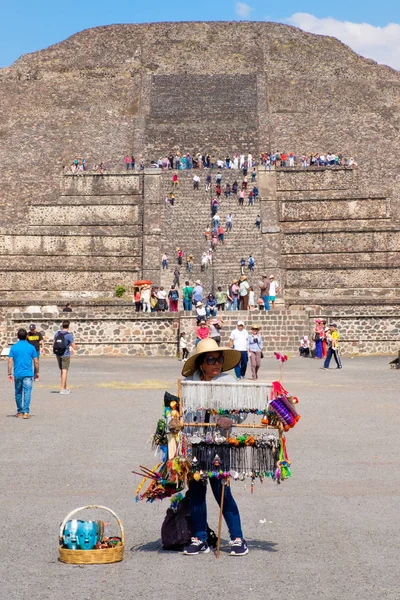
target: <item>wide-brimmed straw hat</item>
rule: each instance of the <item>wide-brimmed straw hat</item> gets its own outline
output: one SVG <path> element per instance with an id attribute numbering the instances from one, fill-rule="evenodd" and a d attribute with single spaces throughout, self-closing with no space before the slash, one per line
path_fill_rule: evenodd
<path id="1" fill-rule="evenodd" d="M 189 358 L 184 365 L 182 371 L 182 376 L 189 376 L 193 375 L 196 369 L 195 363 L 197 358 L 202 355 L 209 352 L 221 352 L 224 359 L 222 366 L 222 372 L 228 371 L 234 368 L 241 360 L 241 352 L 227 347 L 221 347 L 211 338 L 207 338 L 198 342 L 196 349 L 196 353 Z"/>
<path id="2" fill-rule="evenodd" d="M 261 325 L 254 323 L 251 325 L 251 329 L 261 330 L 259 329 L 261 329 Z"/>

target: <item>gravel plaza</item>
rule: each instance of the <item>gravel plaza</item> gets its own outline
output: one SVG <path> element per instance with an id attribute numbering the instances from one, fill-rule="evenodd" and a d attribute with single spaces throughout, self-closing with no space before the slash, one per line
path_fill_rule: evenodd
<path id="1" fill-rule="evenodd" d="M 15 419 L 14 385 L 7 383 L 6 361 L 0 364 L 3 383 L 0 405 L 1 451 L 1 534 L 3 557 L 0 567 L 1 598 L 54 600 L 137 599 L 169 599 L 238 598 L 255 600 L 278 596 L 290 600 L 399 600 L 398 509 L 400 488 L 399 393 L 400 373 L 389 368 L 390 357 L 343 358 L 343 370 L 321 371 L 321 361 L 291 357 L 284 367 L 283 385 L 299 398 L 298 410 L 303 418 L 287 435 L 288 450 L 292 465 L 292 477 L 278 486 L 270 480 L 256 483 L 253 496 L 247 482 L 232 482 L 233 493 L 240 507 L 244 533 L 251 553 L 240 559 L 227 555 L 227 531 L 224 523 L 221 559 L 217 560 L 213 553 L 195 558 L 161 550 L 160 529 L 169 501 L 151 504 L 135 503 L 134 498 L 139 479 L 130 473 L 142 464 L 152 468 L 156 462 L 149 442 L 159 418 L 164 390 L 176 393 L 176 381 L 183 363 L 170 359 L 72 357 L 69 376 L 70 396 L 59 396 L 59 374 L 54 356 L 41 358 L 40 381 L 33 386 L 30 420 Z M 69 566 L 58 562 L 58 527 L 65 516 L 74 508 L 91 504 L 107 505 L 120 516 L 125 527 L 126 549 L 123 563 L 97 566 Z M 271 381 L 280 378 L 277 360 L 268 357 L 261 362 L 261 381 Z M 209 525 L 217 529 L 218 508 L 210 492 L 207 499 Z"/>

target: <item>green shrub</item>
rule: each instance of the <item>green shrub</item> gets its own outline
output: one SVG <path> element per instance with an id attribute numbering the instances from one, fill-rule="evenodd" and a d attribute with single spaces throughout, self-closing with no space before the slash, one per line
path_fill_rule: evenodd
<path id="1" fill-rule="evenodd" d="M 120 298 L 121 297 L 125 294 L 126 290 L 126 288 L 122 285 L 118 285 L 115 290 L 115 293 L 116 297 Z"/>

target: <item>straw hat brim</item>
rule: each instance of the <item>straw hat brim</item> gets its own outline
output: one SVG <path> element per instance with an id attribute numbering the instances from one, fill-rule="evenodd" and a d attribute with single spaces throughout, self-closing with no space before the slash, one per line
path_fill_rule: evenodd
<path id="1" fill-rule="evenodd" d="M 224 358 L 224 361 L 222 367 L 222 372 L 228 371 L 234 368 L 241 361 L 241 352 L 227 347 L 220 347 L 212 338 L 206 338 L 198 343 L 195 354 L 188 358 L 182 369 L 182 374 L 184 377 L 193 375 L 196 369 L 195 364 L 196 360 L 199 356 L 209 352 L 221 352 Z"/>

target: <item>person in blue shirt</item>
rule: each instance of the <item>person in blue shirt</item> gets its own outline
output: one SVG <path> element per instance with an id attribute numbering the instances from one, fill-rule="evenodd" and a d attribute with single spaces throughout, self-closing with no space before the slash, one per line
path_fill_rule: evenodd
<path id="1" fill-rule="evenodd" d="M 63 395 L 70 394 L 70 391 L 67 387 L 67 380 L 68 372 L 70 364 L 70 346 L 76 351 L 76 345 L 74 339 L 72 335 L 68 330 L 71 322 L 65 319 L 62 323 L 61 329 L 54 336 L 54 341 L 61 333 L 64 337 L 64 339 L 66 348 L 63 354 L 56 356 L 58 364 L 60 370 L 61 380 L 61 388 L 59 393 Z"/>
<path id="2" fill-rule="evenodd" d="M 33 364 L 36 372 L 35 378 L 39 378 L 39 366 L 38 353 L 33 345 L 27 341 L 27 332 L 24 328 L 20 328 L 17 333 L 18 342 L 11 347 L 8 360 L 8 379 L 11 383 L 14 379 L 15 394 L 15 398 L 17 409 L 16 417 L 29 418 L 31 395 L 34 373 Z"/>

